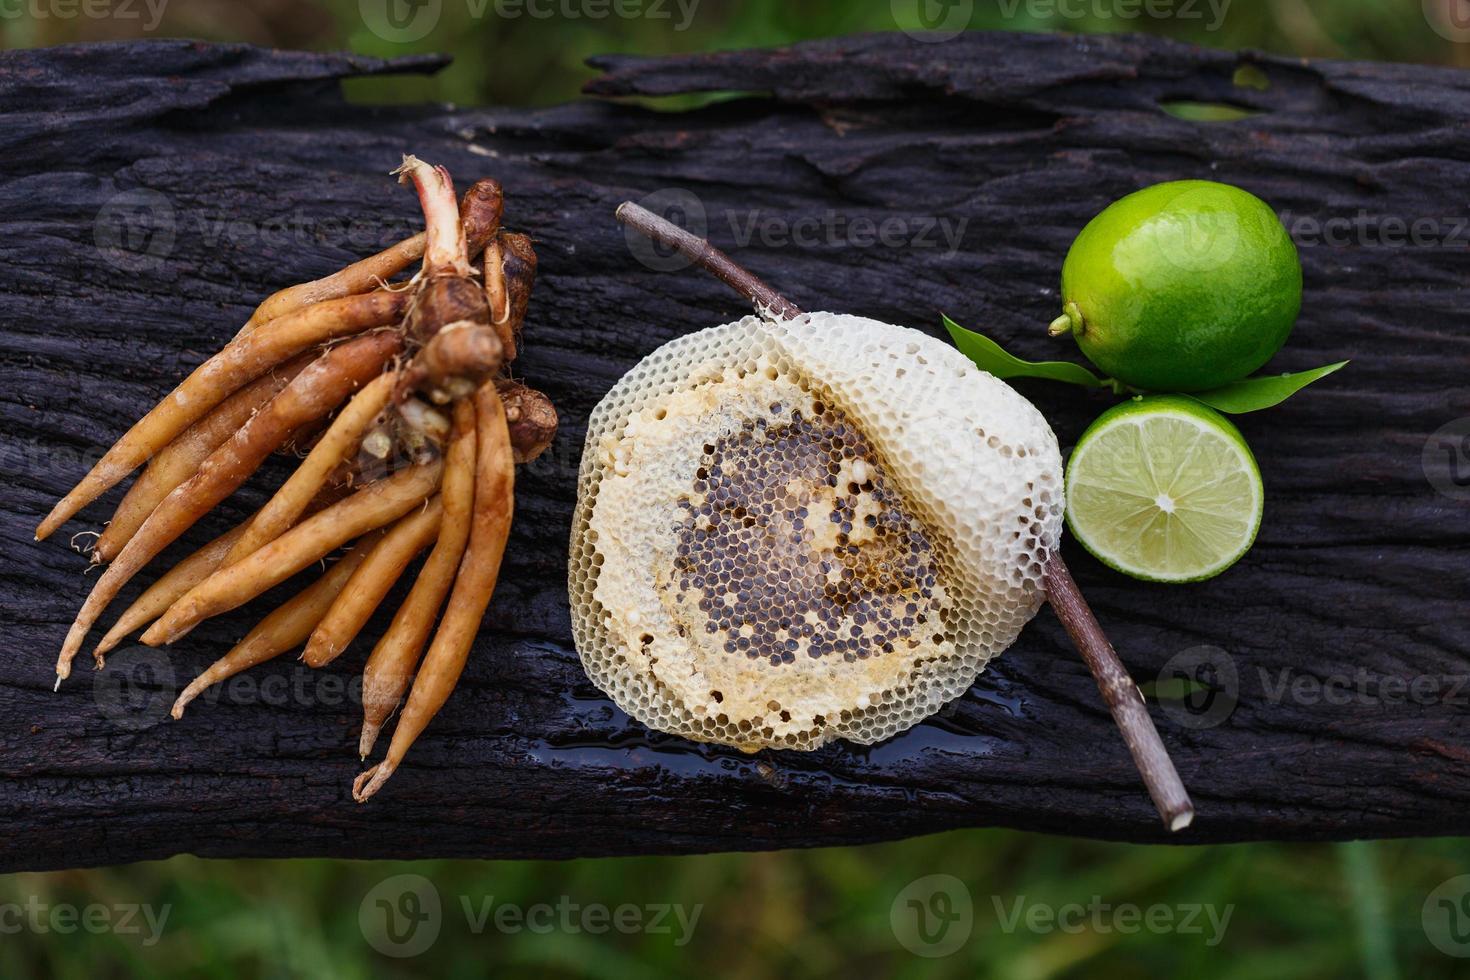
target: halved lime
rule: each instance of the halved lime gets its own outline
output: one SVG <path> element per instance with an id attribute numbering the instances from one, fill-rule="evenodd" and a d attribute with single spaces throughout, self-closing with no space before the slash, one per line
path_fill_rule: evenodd
<path id="1" fill-rule="evenodd" d="M 1252 546 L 1263 514 L 1264 492 L 1257 463 L 1239 430 L 1216 411 L 1184 396 L 1154 396 L 1130 400 L 1105 412 L 1083 433 L 1066 468 L 1066 514 L 1069 527 L 1086 549 L 1110 567 L 1136 578 L 1161 582 L 1189 582 L 1212 578 L 1236 562 Z"/>

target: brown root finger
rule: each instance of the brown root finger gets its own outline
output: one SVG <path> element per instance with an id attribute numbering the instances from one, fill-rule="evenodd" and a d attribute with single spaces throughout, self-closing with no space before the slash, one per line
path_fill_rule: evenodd
<path id="1" fill-rule="evenodd" d="M 463 322 L 488 325 L 490 317 L 483 290 L 473 280 L 442 276 L 425 284 L 417 295 L 405 321 L 405 330 L 411 341 L 417 344 L 425 343 L 448 324 Z"/>
<path id="2" fill-rule="evenodd" d="M 331 566 L 318 580 L 268 615 L 248 633 L 243 640 L 191 682 L 179 695 L 171 710 L 172 718 L 180 718 L 185 707 L 209 687 L 291 649 L 303 642 L 340 593 L 353 574 L 377 544 L 381 535 L 376 531 L 357 543 L 351 551 Z"/>
<path id="3" fill-rule="evenodd" d="M 499 373 L 503 363 L 503 348 L 496 330 L 490 326 L 460 321 L 445 326 L 432 336 L 413 359 L 400 380 L 398 398 L 400 402 L 414 391 L 422 391 L 435 403 L 446 404 L 455 398 L 469 396 L 481 383 Z"/>
<path id="4" fill-rule="evenodd" d="M 467 237 L 456 204 L 452 180 L 448 171 L 442 166 L 432 166 L 412 155 L 405 155 L 399 169 L 394 171 L 402 183 L 412 183 L 418 195 L 425 218 L 427 241 L 424 254 L 423 274 L 429 277 L 443 275 L 468 278 L 470 273 Z"/>
<path id="5" fill-rule="evenodd" d="M 380 373 L 384 364 L 401 348 L 401 340 L 394 332 L 379 332 L 338 345 L 308 366 L 232 437 L 212 453 L 195 474 L 162 501 L 96 583 L 66 637 L 56 669 L 60 680 L 69 676 L 71 662 L 92 625 L 124 584 L 156 555 L 241 484 L 289 434 L 306 421 L 331 411 L 353 390 Z"/>
<path id="6" fill-rule="evenodd" d="M 323 417 L 311 421 L 300 427 L 276 450 L 277 454 L 298 459 L 304 459 L 316 445 L 330 427 L 332 417 Z"/>
<path id="7" fill-rule="evenodd" d="M 421 233 L 318 282 L 283 290 L 267 301 L 271 308 L 258 311 L 245 329 L 292 311 L 297 306 L 352 293 L 365 292 L 378 282 L 397 274 L 414 261 L 423 258 L 427 234 Z M 500 183 L 488 177 L 473 184 L 460 201 L 459 219 L 464 231 L 469 256 L 478 255 L 495 237 L 499 228 L 503 206 L 503 195 Z M 304 291 L 283 300 L 276 299 L 294 290 Z"/>
<path id="8" fill-rule="evenodd" d="M 438 460 L 403 471 L 366 487 L 296 525 L 292 529 L 229 567 L 220 569 L 181 598 L 143 635 L 143 642 L 153 645 L 175 641 L 204 619 L 231 610 L 271 588 L 352 539 L 390 523 L 421 504 L 436 490 L 442 466 Z"/>
<path id="9" fill-rule="evenodd" d="M 424 445 L 442 446 L 450 430 L 450 422 L 444 412 L 417 398 L 409 398 L 397 406 L 397 438 L 402 447 L 412 452 L 422 449 Z M 421 438 L 416 441 L 414 434 Z"/>
<path id="10" fill-rule="evenodd" d="M 491 178 L 484 178 L 473 183 L 461 200 L 459 216 L 463 228 L 470 257 L 478 256 L 496 236 L 499 231 L 503 212 L 503 191 L 499 182 Z"/>
<path id="11" fill-rule="evenodd" d="M 499 236 L 494 240 L 488 243 L 483 254 L 483 279 L 487 306 L 489 311 L 491 324 L 496 326 L 503 346 L 507 351 L 507 361 L 515 355 L 515 332 L 510 322 L 511 305 L 504 265 L 505 255 Z"/>
<path id="12" fill-rule="evenodd" d="M 127 493 L 93 548 L 93 561 L 111 561 L 163 499 L 179 485 L 196 473 L 203 461 L 302 370 L 311 361 L 311 355 L 303 355 L 247 385 L 228 398 L 203 418 L 193 424 L 155 455 Z"/>
<path id="13" fill-rule="evenodd" d="M 419 233 L 321 279 L 295 285 L 279 290 L 261 303 L 235 338 L 242 337 L 262 324 L 317 303 L 372 291 L 423 257 L 426 235 Z"/>
<path id="14" fill-rule="evenodd" d="M 324 341 L 395 323 L 401 318 L 410 300 L 406 293 L 378 292 L 323 302 L 269 322 L 229 345 L 197 368 L 164 399 L 128 430 L 39 524 L 35 538 L 44 539 L 79 511 L 172 441 L 180 433 L 245 384 L 292 357 Z"/>
<path id="15" fill-rule="evenodd" d="M 245 522 L 231 529 L 200 548 L 169 570 L 134 601 L 101 640 L 94 652 L 94 657 L 100 666 L 105 654 L 111 651 L 124 637 L 145 626 L 161 614 L 176 600 L 215 571 L 223 561 L 230 548 L 243 533 L 249 522 L 248 517 Z"/>
<path id="16" fill-rule="evenodd" d="M 211 541 L 179 563 L 145 591 L 124 613 L 95 649 L 94 656 L 100 668 L 105 654 L 109 652 L 127 635 L 146 626 L 165 612 L 170 605 L 220 567 L 236 541 L 243 535 L 253 519 L 253 515 L 226 533 Z M 350 494 L 350 482 L 330 482 L 307 506 L 306 513 L 311 514 L 332 505 Z"/>
<path id="17" fill-rule="evenodd" d="M 501 379 L 497 385 L 505 410 L 514 459 L 517 464 L 525 464 L 539 457 L 553 442 L 559 425 L 558 414 L 550 399 L 543 393 L 516 382 Z"/>
<path id="18" fill-rule="evenodd" d="M 525 316 L 535 279 L 537 260 L 530 238 L 526 235 L 502 231 L 484 250 L 484 288 L 491 323 L 496 329 L 505 351 L 505 359 L 508 363 L 516 357 Z"/>
<path id="19" fill-rule="evenodd" d="M 503 273 L 508 302 L 505 321 L 495 320 L 495 324 L 509 327 L 512 338 L 507 359 L 514 359 L 534 284 L 538 265 L 538 259 L 529 236 L 518 233 L 502 232 L 498 238 L 503 256 Z"/>
<path id="20" fill-rule="evenodd" d="M 474 400 L 466 399 L 455 404 L 453 428 L 445 454 L 445 462 L 440 499 L 444 510 L 436 543 L 410 591 L 368 659 L 363 674 L 364 723 L 360 740 L 360 754 L 365 758 L 370 751 L 382 726 L 403 696 L 440 609 L 451 588 L 469 537 L 475 490 L 476 437 Z"/>
<path id="21" fill-rule="evenodd" d="M 337 467 L 354 454 L 362 438 L 386 406 L 394 386 L 394 374 L 384 373 L 372 379 L 353 396 L 295 471 L 261 510 L 225 560 L 227 567 L 285 532 L 303 513 L 310 502 L 330 480 Z"/>
<path id="22" fill-rule="evenodd" d="M 437 537 L 443 513 L 442 501 L 436 496 L 422 508 L 401 518 L 386 534 L 354 575 L 348 587 L 340 594 L 312 633 L 303 655 L 305 662 L 313 668 L 322 667 L 336 659 L 353 641 L 407 567 Z"/>
<path id="23" fill-rule="evenodd" d="M 354 798 L 361 803 L 375 794 L 401 763 L 410 747 L 446 701 L 458 680 L 496 584 L 513 515 L 514 467 L 504 409 L 493 385 L 485 385 L 476 394 L 477 453 L 475 498 L 469 544 L 442 620 L 415 679 L 383 763 L 357 777 L 353 789 Z"/>

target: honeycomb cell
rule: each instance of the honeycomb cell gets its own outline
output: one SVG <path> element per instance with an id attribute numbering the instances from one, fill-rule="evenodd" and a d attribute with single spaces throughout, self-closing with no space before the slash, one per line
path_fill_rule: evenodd
<path id="1" fill-rule="evenodd" d="M 816 402 L 810 414 L 786 413 L 783 403 L 771 402 L 765 415 L 703 446 L 690 495 L 677 503 L 684 517 L 677 528 L 674 567 L 678 580 L 674 604 L 694 604 L 682 614 L 687 620 L 705 616 L 705 631 L 723 638 L 722 650 L 778 667 L 798 660 L 843 654 L 852 640 L 862 641 L 852 655 L 894 651 L 894 641 L 914 637 L 916 602 L 931 603 L 936 557 L 920 523 L 903 511 L 901 497 L 889 484 L 868 443 L 832 408 Z M 847 544 L 856 513 L 865 513 L 874 532 L 862 546 Z M 838 530 L 822 545 L 807 525 L 814 509 Z"/>

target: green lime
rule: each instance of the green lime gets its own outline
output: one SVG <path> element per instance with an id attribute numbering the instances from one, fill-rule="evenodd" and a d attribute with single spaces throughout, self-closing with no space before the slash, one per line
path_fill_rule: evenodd
<path id="1" fill-rule="evenodd" d="M 1185 396 L 1153 396 L 1129 400 L 1105 412 L 1083 433 L 1066 468 L 1066 515 L 1069 528 L 1086 549 L 1110 567 L 1136 578 L 1164 582 L 1188 582 L 1212 578 L 1236 562 L 1252 546 L 1262 517 L 1264 498 L 1262 482 L 1254 457 L 1238 429 L 1215 411 Z"/>
<path id="2" fill-rule="evenodd" d="M 1072 333 L 1084 354 L 1103 372 L 1133 387 L 1149 391 L 1201 391 L 1241 379 L 1263 365 L 1284 343 L 1301 309 L 1302 273 L 1296 247 L 1278 217 L 1265 202 L 1240 188 L 1210 181 L 1190 180 L 1157 184 L 1120 199 L 1087 223 L 1070 248 L 1062 272 L 1063 315 L 1052 323 L 1052 334 Z"/>

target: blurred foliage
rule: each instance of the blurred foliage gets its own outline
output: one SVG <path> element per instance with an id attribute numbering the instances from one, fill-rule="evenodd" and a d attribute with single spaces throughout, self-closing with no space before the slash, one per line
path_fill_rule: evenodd
<path id="1" fill-rule="evenodd" d="M 1466 975 L 1460 964 L 1430 946 L 1420 916 L 1432 888 L 1470 869 L 1470 842 L 1444 840 L 1330 846 L 1265 844 L 1184 848 L 1113 845 L 1000 831 L 973 831 L 867 847 L 764 854 L 539 862 L 206 861 L 189 858 L 112 869 L 8 876 L 0 880 L 0 905 L 166 904 L 171 910 L 160 942 L 147 947 L 137 935 L 20 929 L 0 913 L 0 976 L 92 980 L 114 977 L 479 977 L 504 970 L 548 976 L 754 978 L 835 974 L 1000 978 L 1187 976 L 1195 978 L 1434 978 Z M 777 44 L 836 34 L 914 26 L 918 15 L 895 22 L 903 3 L 790 0 L 659 0 L 669 17 L 587 17 L 597 0 L 525 0 L 551 17 L 505 16 L 507 0 L 445 0 L 435 28 L 411 44 L 386 41 L 367 27 L 362 5 L 383 0 L 167 0 L 155 29 L 145 0 L 131 0 L 136 18 L 59 15 L 73 0 L 0 0 L 0 43 L 10 47 L 147 36 L 181 36 L 389 56 L 444 51 L 455 61 L 438 75 L 356 82 L 356 99 L 540 105 L 573 98 L 592 73 L 583 60 L 597 53 L 661 54 Z M 1216 47 L 1250 47 L 1278 53 L 1470 65 L 1470 45 L 1451 43 L 1429 29 L 1419 0 L 1234 0 L 1216 31 L 1205 0 L 1202 19 L 1147 20 L 1047 14 L 1054 2 L 976 0 L 971 27 L 1023 30 L 1145 30 Z M 503 903 L 678 903 L 703 906 L 691 942 L 681 948 L 670 935 L 472 932 L 459 897 Z M 1211 948 L 1202 934 L 1004 930 L 996 906 L 1087 904 L 1096 896 L 1106 903 L 1234 906 L 1223 944 Z M 385 877 L 409 871 L 429 876 L 443 898 L 446 919 L 439 940 L 422 957 L 394 961 L 371 950 L 358 923 L 364 896 Z M 974 901 L 974 932 L 966 946 L 944 959 L 920 959 L 901 948 L 889 924 L 890 907 L 906 883 L 935 872 L 963 879 Z M 1066 9 L 1120 9 L 1072 0 Z M 677 29 L 691 1 L 688 29 Z"/>
<path id="2" fill-rule="evenodd" d="M 1465 0 L 1150 0 L 1148 7 L 1139 0 L 771 0 L 110 0 L 127 6 L 129 17 L 57 16 L 46 12 L 109 0 L 0 0 L 0 41 L 11 47 L 142 36 L 185 36 L 299 48 L 343 49 L 384 57 L 437 51 L 454 57 L 453 64 L 435 76 L 370 80 L 352 84 L 354 98 L 399 102 L 440 100 L 464 103 L 547 104 L 573 98 L 592 73 L 584 59 L 600 53 L 665 54 L 781 44 L 831 35 L 919 26 L 921 4 L 941 12 L 947 3 L 969 4 L 971 28 L 1076 32 L 1147 31 L 1214 47 L 1250 47 L 1281 54 L 1470 65 L 1470 44 L 1455 44 L 1431 30 L 1422 5 Z M 432 30 L 408 44 L 382 38 L 369 27 L 393 8 L 406 23 L 424 4 L 437 13 Z M 1175 17 L 1126 16 L 1127 10 L 1154 9 L 1158 3 L 1181 12 Z M 151 31 L 151 10 L 161 5 L 162 17 Z M 617 16 L 617 10 L 636 10 L 639 16 Z"/>
<path id="3" fill-rule="evenodd" d="M 1437 884 L 1470 868 L 1470 843 L 1446 840 L 1343 845 L 1263 844 L 1188 848 L 1095 843 L 1001 831 L 971 831 L 880 845 L 795 852 L 540 862 L 205 861 L 189 857 L 106 870 L 14 875 L 0 880 L 0 903 L 170 905 L 162 938 L 150 948 L 136 935 L 25 932 L 0 938 L 0 976 L 87 980 L 124 977 L 476 978 L 495 975 L 580 976 L 627 980 L 656 976 L 729 979 L 842 975 L 1026 980 L 1184 976 L 1200 980 L 1312 980 L 1361 976 L 1371 979 L 1464 977 L 1464 964 L 1433 949 L 1420 922 L 1426 897 Z M 500 931 L 492 918 L 477 934 L 462 904 L 478 911 L 487 900 L 498 906 L 682 903 L 695 921 L 684 945 L 677 924 L 666 934 Z M 425 875 L 439 892 L 444 915 L 438 938 L 425 953 L 405 960 L 380 955 L 365 942 L 358 914 L 368 893 L 384 879 L 407 872 Z M 890 927 L 890 907 L 908 882 L 938 872 L 962 879 L 973 900 L 973 932 L 958 952 L 932 960 L 907 953 Z M 1004 927 L 1019 900 L 1023 907 L 1130 903 L 1141 908 L 1209 903 L 1228 920 L 1218 945 L 1206 915 L 1197 919 L 1201 932 L 1036 929 Z"/>

